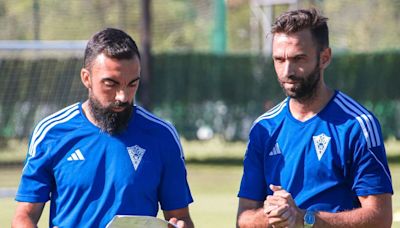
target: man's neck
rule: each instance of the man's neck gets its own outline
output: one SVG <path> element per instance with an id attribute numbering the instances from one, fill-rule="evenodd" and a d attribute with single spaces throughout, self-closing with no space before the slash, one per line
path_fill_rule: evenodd
<path id="1" fill-rule="evenodd" d="M 90 111 L 89 104 L 88 100 L 86 100 L 82 105 L 82 107 L 83 113 L 90 122 L 96 126 L 99 126 L 97 122 Z"/>
<path id="2" fill-rule="evenodd" d="M 320 112 L 328 103 L 334 94 L 334 90 L 324 85 L 321 86 L 321 87 L 317 89 L 316 93 L 311 97 L 309 99 L 303 100 L 294 99 L 290 99 L 289 105 L 290 111 L 293 117 L 298 120 L 303 122 L 311 118 Z"/>

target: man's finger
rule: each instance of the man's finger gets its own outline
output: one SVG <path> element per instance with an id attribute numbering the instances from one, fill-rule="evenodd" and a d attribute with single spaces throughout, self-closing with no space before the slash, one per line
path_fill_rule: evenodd
<path id="1" fill-rule="evenodd" d="M 270 204 L 277 205 L 281 205 L 287 203 L 289 200 L 283 197 L 274 195 L 273 196 L 267 197 L 266 201 L 265 202 Z"/>
<path id="2" fill-rule="evenodd" d="M 282 187 L 280 186 L 278 186 L 271 184 L 270 183 L 269 188 L 274 192 L 281 190 L 282 190 Z"/>
<path id="3" fill-rule="evenodd" d="M 273 227 L 289 227 L 289 224 L 287 220 L 282 220 L 282 218 L 278 218 L 274 217 L 275 218 L 269 218 L 268 221 L 269 225 L 271 225 Z"/>
<path id="4" fill-rule="evenodd" d="M 266 205 L 268 206 L 264 206 L 264 212 L 265 214 L 269 214 L 271 211 L 275 210 L 280 206 L 274 205 Z"/>
<path id="5" fill-rule="evenodd" d="M 281 207 L 278 209 L 271 212 L 268 216 L 268 220 L 270 225 L 274 225 L 272 227 L 293 227 L 289 225 L 291 224 L 291 221 L 292 215 L 288 205 L 284 206 L 286 207 Z"/>
<path id="6" fill-rule="evenodd" d="M 284 190 L 281 190 L 274 192 L 274 196 L 278 196 L 285 199 L 289 199 L 292 198 L 290 193 L 289 193 Z"/>
<path id="7" fill-rule="evenodd" d="M 280 206 L 284 204 L 285 204 L 286 201 L 283 199 L 279 197 L 276 197 L 272 195 L 268 195 L 265 201 L 264 202 L 264 207 L 263 205 L 264 211 L 264 213 L 267 214 L 271 212 L 271 211 L 276 209 Z"/>
<path id="8" fill-rule="evenodd" d="M 185 222 L 181 220 L 178 220 L 177 225 L 178 228 L 184 228 L 185 226 Z"/>
<path id="9" fill-rule="evenodd" d="M 174 217 L 170 219 L 169 220 L 170 225 L 169 223 L 168 228 L 172 228 L 179 227 L 177 223 L 178 223 L 178 219 Z M 171 225 L 172 224 L 174 225 Z"/>
<path id="10" fill-rule="evenodd" d="M 289 205 L 287 204 L 286 204 L 279 206 L 275 206 L 276 208 L 270 211 L 270 214 L 269 212 L 268 217 L 281 217 L 283 213 L 289 210 Z"/>

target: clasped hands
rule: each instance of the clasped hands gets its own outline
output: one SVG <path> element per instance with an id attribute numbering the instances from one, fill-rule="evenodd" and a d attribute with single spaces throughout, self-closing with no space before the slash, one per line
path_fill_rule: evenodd
<path id="1" fill-rule="evenodd" d="M 295 227 L 303 227 L 303 219 L 304 213 L 301 209 L 297 207 L 290 193 L 289 193 L 284 189 L 280 186 L 276 186 L 271 184 L 269 187 L 273 191 L 273 195 L 268 195 L 264 203 L 264 207 L 263 207 L 265 215 L 268 217 L 269 227 L 277 228 L 284 227 L 292 228 Z"/>

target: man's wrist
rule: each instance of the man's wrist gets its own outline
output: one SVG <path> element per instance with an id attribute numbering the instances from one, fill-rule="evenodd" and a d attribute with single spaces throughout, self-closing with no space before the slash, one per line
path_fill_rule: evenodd
<path id="1" fill-rule="evenodd" d="M 316 212 L 311 210 L 306 210 L 304 214 L 303 221 L 304 228 L 310 228 L 314 227 L 314 226 L 316 219 Z"/>
<path id="2" fill-rule="evenodd" d="M 304 224 L 303 226 L 304 222 L 304 217 L 306 210 L 303 210 L 299 208 L 297 211 L 296 218 L 296 227 L 300 227 L 303 228 Z"/>

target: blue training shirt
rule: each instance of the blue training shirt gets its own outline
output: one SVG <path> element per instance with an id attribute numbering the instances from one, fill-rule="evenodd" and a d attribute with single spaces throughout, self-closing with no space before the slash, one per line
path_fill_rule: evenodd
<path id="1" fill-rule="evenodd" d="M 77 103 L 62 110 L 42 120 L 36 127 L 31 137 L 26 163 L 24 167 L 19 188 L 15 200 L 22 202 L 44 202 L 51 200 L 49 225 L 61 227 L 105 227 L 114 215 L 138 215 L 157 216 L 159 203 L 162 210 L 173 210 L 187 207 L 193 201 L 186 177 L 186 171 L 182 149 L 177 132 L 173 126 L 151 114 L 139 106 L 134 106 L 132 117 L 126 130 L 119 134 L 113 135 L 103 132 L 86 118 L 82 111 L 81 103 Z"/>
<path id="2" fill-rule="evenodd" d="M 393 193 L 390 173 L 387 162 L 380 126 L 376 118 L 362 106 L 341 92 L 336 91 L 334 96 L 323 110 L 315 116 L 304 122 L 299 121 L 292 116 L 289 109 L 289 97 L 275 107 L 258 118 L 250 131 L 249 141 L 244 160 L 244 171 L 238 196 L 258 201 L 264 201 L 267 195 L 272 194 L 268 184 L 280 185 L 291 194 L 298 206 L 303 209 L 335 212 L 361 207 L 357 196 L 362 196 L 386 193 Z"/>

